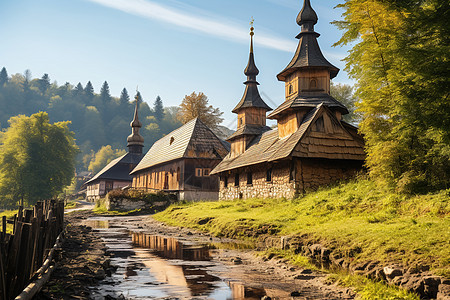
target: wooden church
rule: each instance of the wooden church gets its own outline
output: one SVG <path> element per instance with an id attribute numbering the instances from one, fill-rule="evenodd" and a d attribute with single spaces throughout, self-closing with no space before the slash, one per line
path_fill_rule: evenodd
<path id="1" fill-rule="evenodd" d="M 84 184 L 86 187 L 86 199 L 89 201 L 94 201 L 103 197 L 111 190 L 131 186 L 132 180 L 130 173 L 138 164 L 141 160 L 143 156 L 144 138 L 140 135 L 139 131 L 142 125 L 138 117 L 138 100 L 136 97 L 136 104 L 134 113 L 134 117 L 130 125 L 132 129 L 132 133 L 128 136 L 127 141 L 128 152 L 125 154 L 113 160 Z"/>
<path id="2" fill-rule="evenodd" d="M 266 113 L 272 110 L 263 100 L 258 91 L 256 77 L 259 73 L 254 61 L 253 44 L 253 26 L 251 30 L 250 54 L 248 64 L 244 72 L 247 77 L 245 92 L 241 100 L 233 110 L 238 116 L 237 131 L 227 139 L 231 144 L 231 151 L 211 173 L 220 175 L 220 184 L 219 199 L 226 199 L 261 197 L 281 197 L 292 198 L 299 194 L 311 189 L 353 176 L 362 168 L 365 157 L 363 138 L 357 133 L 357 128 L 343 121 L 341 116 L 349 113 L 346 107 L 330 95 L 330 80 L 338 75 L 339 69 L 327 61 L 320 50 L 317 39 L 320 35 L 313 30 L 318 20 L 316 13 L 312 8 L 309 0 L 304 0 L 303 8 L 298 15 L 297 22 L 302 29 L 297 37 L 299 44 L 292 60 L 282 72 L 277 75 L 278 80 L 285 82 L 285 101 L 268 115 L 267 118 L 277 120 L 277 129 L 272 130 L 266 126 Z"/>

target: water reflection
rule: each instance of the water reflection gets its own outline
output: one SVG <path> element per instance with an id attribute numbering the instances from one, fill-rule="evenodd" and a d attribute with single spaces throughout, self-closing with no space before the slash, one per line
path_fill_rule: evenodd
<path id="1" fill-rule="evenodd" d="M 186 245 L 174 238 L 155 235 L 146 234 L 141 232 L 139 233 L 134 232 L 136 233 L 132 233 L 132 240 L 133 244 L 146 248 L 153 249 L 158 256 L 169 259 L 177 259 L 189 261 L 206 261 L 211 259 L 209 252 L 208 246 L 194 246 Z"/>
<path id="2" fill-rule="evenodd" d="M 91 219 L 89 220 L 85 220 L 81 223 L 83 223 L 83 225 L 88 226 L 94 229 L 106 229 L 110 228 L 108 220 Z"/>
<path id="3" fill-rule="evenodd" d="M 228 284 L 232 291 L 232 299 L 260 299 L 265 296 L 266 296 L 266 292 L 264 288 L 249 287 L 237 282 L 229 282 Z"/>

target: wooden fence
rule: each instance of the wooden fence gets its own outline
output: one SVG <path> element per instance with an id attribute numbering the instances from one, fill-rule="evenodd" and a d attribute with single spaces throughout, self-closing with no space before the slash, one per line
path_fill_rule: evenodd
<path id="1" fill-rule="evenodd" d="M 64 224 L 64 203 L 61 201 L 50 200 L 39 202 L 31 209 L 24 209 L 20 207 L 18 212 L 13 221 L 2 218 L 2 230 L 0 233 L 0 299 L 13 299 L 22 292 L 29 282 L 37 277 L 43 263 L 46 259 L 59 234 L 62 232 Z M 7 233 L 6 228 L 8 223 L 13 225 L 13 230 L 12 234 Z"/>

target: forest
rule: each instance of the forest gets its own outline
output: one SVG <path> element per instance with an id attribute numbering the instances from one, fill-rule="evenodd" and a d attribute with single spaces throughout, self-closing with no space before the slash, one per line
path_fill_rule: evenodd
<path id="1" fill-rule="evenodd" d="M 0 72 L 0 131 L 9 127 L 8 121 L 12 116 L 23 115 L 29 116 L 40 111 L 47 112 L 51 123 L 63 121 L 69 121 L 69 130 L 75 132 L 75 141 L 79 149 L 76 166 L 77 172 L 88 170 L 89 165 L 94 162 L 95 154 L 103 147 L 108 147 L 101 152 L 111 152 L 120 153 L 114 149 L 122 150 L 126 149 L 126 138 L 131 133 L 130 124 L 133 117 L 134 101 L 137 97 L 139 105 L 139 118 L 143 125 L 141 132 L 145 140 L 145 152 L 156 140 L 182 125 L 176 117 L 178 107 L 164 107 L 162 100 L 159 96 L 152 102 L 154 106 L 150 107 L 139 92 L 135 95 L 130 95 L 127 90 L 123 89 L 119 98 L 111 96 L 108 82 L 105 81 L 101 87 L 99 93 L 95 92 L 92 84 L 89 80 L 84 86 L 80 83 L 74 85 L 68 82 L 60 86 L 56 81 L 51 82 L 49 75 L 45 74 L 39 78 L 33 78 L 30 71 L 26 70 L 23 74 L 15 74 L 9 75 L 7 70 L 3 67 Z"/>

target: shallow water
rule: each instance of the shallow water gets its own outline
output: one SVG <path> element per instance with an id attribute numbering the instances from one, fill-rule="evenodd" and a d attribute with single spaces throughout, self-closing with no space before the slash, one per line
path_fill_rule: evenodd
<path id="1" fill-rule="evenodd" d="M 110 218 L 87 219 L 83 224 L 94 228 L 94 232 L 101 236 L 107 248 L 107 252 L 111 257 L 111 265 L 118 267 L 116 271 L 100 283 L 99 288 L 93 288 L 94 294 L 94 299 L 104 299 L 107 295 L 113 298 L 132 299 L 259 299 L 267 294 L 263 288 L 246 287 L 241 282 L 226 281 L 216 275 L 226 271 L 227 267 L 212 259 L 215 250 L 211 249 L 219 245 L 200 245 L 193 243 L 182 242 L 175 238 L 141 233 L 133 221 L 126 223 L 124 219 L 117 224 Z"/>

